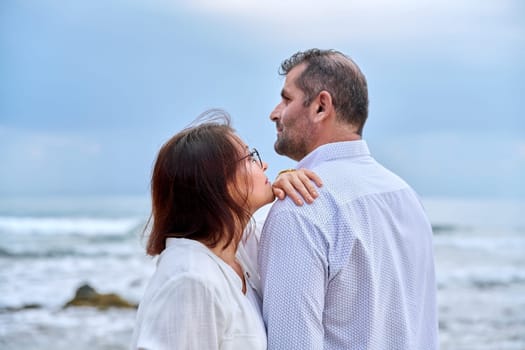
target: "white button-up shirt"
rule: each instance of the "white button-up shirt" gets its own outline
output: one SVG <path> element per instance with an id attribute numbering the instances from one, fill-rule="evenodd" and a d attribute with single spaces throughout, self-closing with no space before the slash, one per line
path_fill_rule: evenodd
<path id="1" fill-rule="evenodd" d="M 271 209 L 262 231 L 259 253 L 259 261 L 263 295 L 263 316 L 267 326 L 269 349 L 331 350 L 336 349 L 417 350 L 438 349 L 436 294 L 431 226 L 416 193 L 402 180 L 376 162 L 370 155 L 365 140 L 325 144 L 308 155 L 297 166 L 311 169 L 319 175 L 324 185 L 319 190 L 320 195 L 313 204 L 298 207 L 289 199 L 276 202 Z"/>
<path id="2" fill-rule="evenodd" d="M 247 295 L 242 294 L 242 281 L 233 269 L 201 243 L 194 240 L 179 238 L 167 238 L 166 248 L 158 258 L 156 270 L 147 287 L 137 313 L 137 319 L 132 341 L 132 349 L 162 350 L 185 349 L 220 349 L 227 350 L 266 349 L 266 336 L 264 326 L 257 305 L 257 295 L 253 289 L 254 283 L 250 282 L 251 275 L 256 275 L 249 263 L 243 260 L 245 256 L 241 243 L 238 255 L 247 279 Z"/>

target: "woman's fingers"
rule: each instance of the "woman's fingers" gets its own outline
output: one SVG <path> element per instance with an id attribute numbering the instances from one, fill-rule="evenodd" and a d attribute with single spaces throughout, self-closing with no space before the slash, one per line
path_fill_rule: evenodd
<path id="1" fill-rule="evenodd" d="M 310 170 L 303 168 L 302 168 L 297 171 L 303 172 L 303 173 L 312 181 L 318 186 L 316 187 L 322 187 L 322 181 L 320 177 L 317 174 Z M 310 184 L 310 182 L 307 183 Z"/>
<path id="2" fill-rule="evenodd" d="M 276 197 L 281 200 L 283 200 L 286 196 L 284 191 L 279 188 L 273 187 L 273 192 Z"/>
<path id="3" fill-rule="evenodd" d="M 318 197 L 318 193 L 314 185 L 322 186 L 322 180 L 313 172 L 306 169 L 299 169 L 296 171 L 289 171 L 281 173 L 273 184 L 274 194 L 281 200 L 288 196 L 293 200 L 295 204 L 300 206 L 303 205 L 303 198 L 307 203 L 311 203 Z"/>

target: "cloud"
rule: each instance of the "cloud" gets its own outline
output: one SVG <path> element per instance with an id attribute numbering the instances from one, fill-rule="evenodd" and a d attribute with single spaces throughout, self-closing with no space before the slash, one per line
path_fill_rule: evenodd
<path id="1" fill-rule="evenodd" d="M 516 145 L 516 149 L 515 147 L 518 156 L 521 161 L 525 161 L 525 141 L 521 141 L 523 142 L 518 142 Z"/>
<path id="2" fill-rule="evenodd" d="M 6 52 L 0 102 L 0 191 L 92 191 L 106 192 L 143 190 L 147 188 L 152 160 L 161 142 L 208 107 L 224 107 L 231 113 L 241 136 L 259 149 L 270 164 L 270 177 L 294 164 L 285 158 L 275 156 L 273 149 L 274 128 L 266 117 L 279 97 L 282 80 L 276 73 L 279 62 L 297 49 L 312 47 L 334 47 L 355 57 L 367 76 L 370 88 L 371 114 L 365 134 L 378 158 L 426 194 L 462 195 L 467 194 L 499 194 L 497 184 L 510 182 L 501 192 L 510 194 L 512 186 L 519 188 L 518 175 L 524 173 L 525 143 L 519 131 L 523 129 L 522 106 L 524 48 L 523 21 L 524 5 L 517 1 L 376 1 L 239 1 L 114 0 L 64 4 L 57 0 L 46 0 L 32 7 L 8 1 L 2 24 L 5 29 L 0 41 Z"/>
<path id="3" fill-rule="evenodd" d="M 0 142 L 4 151 L 10 149 L 13 151 L 10 156 L 15 156 L 20 159 L 30 162 L 49 162 L 53 160 L 57 154 L 66 152 L 76 157 L 97 157 L 101 152 L 101 144 L 95 140 L 88 139 L 84 136 L 80 136 L 72 134 L 65 134 L 46 132 L 42 132 L 24 131 L 11 128 L 0 127 L 0 135 L 4 136 Z"/>
<path id="4" fill-rule="evenodd" d="M 449 132 L 431 132 L 421 133 L 399 137 L 383 137 L 379 140 L 374 139 L 370 140 L 371 148 L 378 160 L 403 177 L 423 195 L 456 196 L 488 196 L 525 197 L 525 188 L 523 184 L 523 177 L 525 173 L 525 157 L 521 154 L 525 149 L 525 139 L 521 136 L 516 136 L 486 132 Z"/>
<path id="5" fill-rule="evenodd" d="M 26 192 L 42 193 L 62 190 L 66 188 L 81 188 L 83 184 L 96 174 L 97 170 L 92 168 L 101 158 L 103 154 L 103 148 L 99 141 L 84 135 L 71 133 L 67 134 L 55 132 L 38 132 L 0 126 L 0 158 L 2 162 L 0 169 L 0 193 L 15 193 Z"/>
<path id="6" fill-rule="evenodd" d="M 150 133 L 134 134 L 123 131 L 117 132 L 110 130 L 105 132 L 85 130 L 69 131 L 34 131 L 0 125 L 0 195 L 63 194 L 101 194 L 144 193 L 148 190 L 151 165 L 158 148 L 158 138 Z"/>
<path id="7" fill-rule="evenodd" d="M 296 0 L 286 1 L 272 0 L 263 2 L 254 0 L 227 0 L 218 2 L 213 0 L 194 0 L 186 4 L 186 9 L 195 13 L 217 16 L 244 23 L 254 23 L 259 29 L 271 34 L 277 40 L 286 38 L 293 39 L 309 37 L 315 39 L 338 39 L 367 42 L 373 40 L 388 43 L 393 39 L 403 41 L 454 38 L 489 34 L 493 38 L 519 38 L 523 31 L 520 25 L 515 26 L 509 25 L 508 19 L 512 19 L 521 5 L 515 0 L 481 2 L 474 0 L 457 1 L 451 0 L 438 1 L 386 0 L 364 1 L 326 0 L 321 3 Z"/>

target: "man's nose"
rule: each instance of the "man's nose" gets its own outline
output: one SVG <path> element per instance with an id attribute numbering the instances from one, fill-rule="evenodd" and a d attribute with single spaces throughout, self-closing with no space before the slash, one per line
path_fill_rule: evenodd
<path id="1" fill-rule="evenodd" d="M 278 104 L 271 113 L 269 117 L 270 117 L 270 120 L 275 121 L 280 118 L 281 110 L 281 104 Z"/>

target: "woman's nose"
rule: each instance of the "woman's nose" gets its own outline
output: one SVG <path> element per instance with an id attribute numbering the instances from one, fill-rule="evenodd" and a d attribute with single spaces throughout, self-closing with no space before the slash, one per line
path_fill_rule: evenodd
<path id="1" fill-rule="evenodd" d="M 262 163 L 263 167 L 262 166 L 263 171 L 266 171 L 268 168 L 268 163 L 263 161 Z"/>

